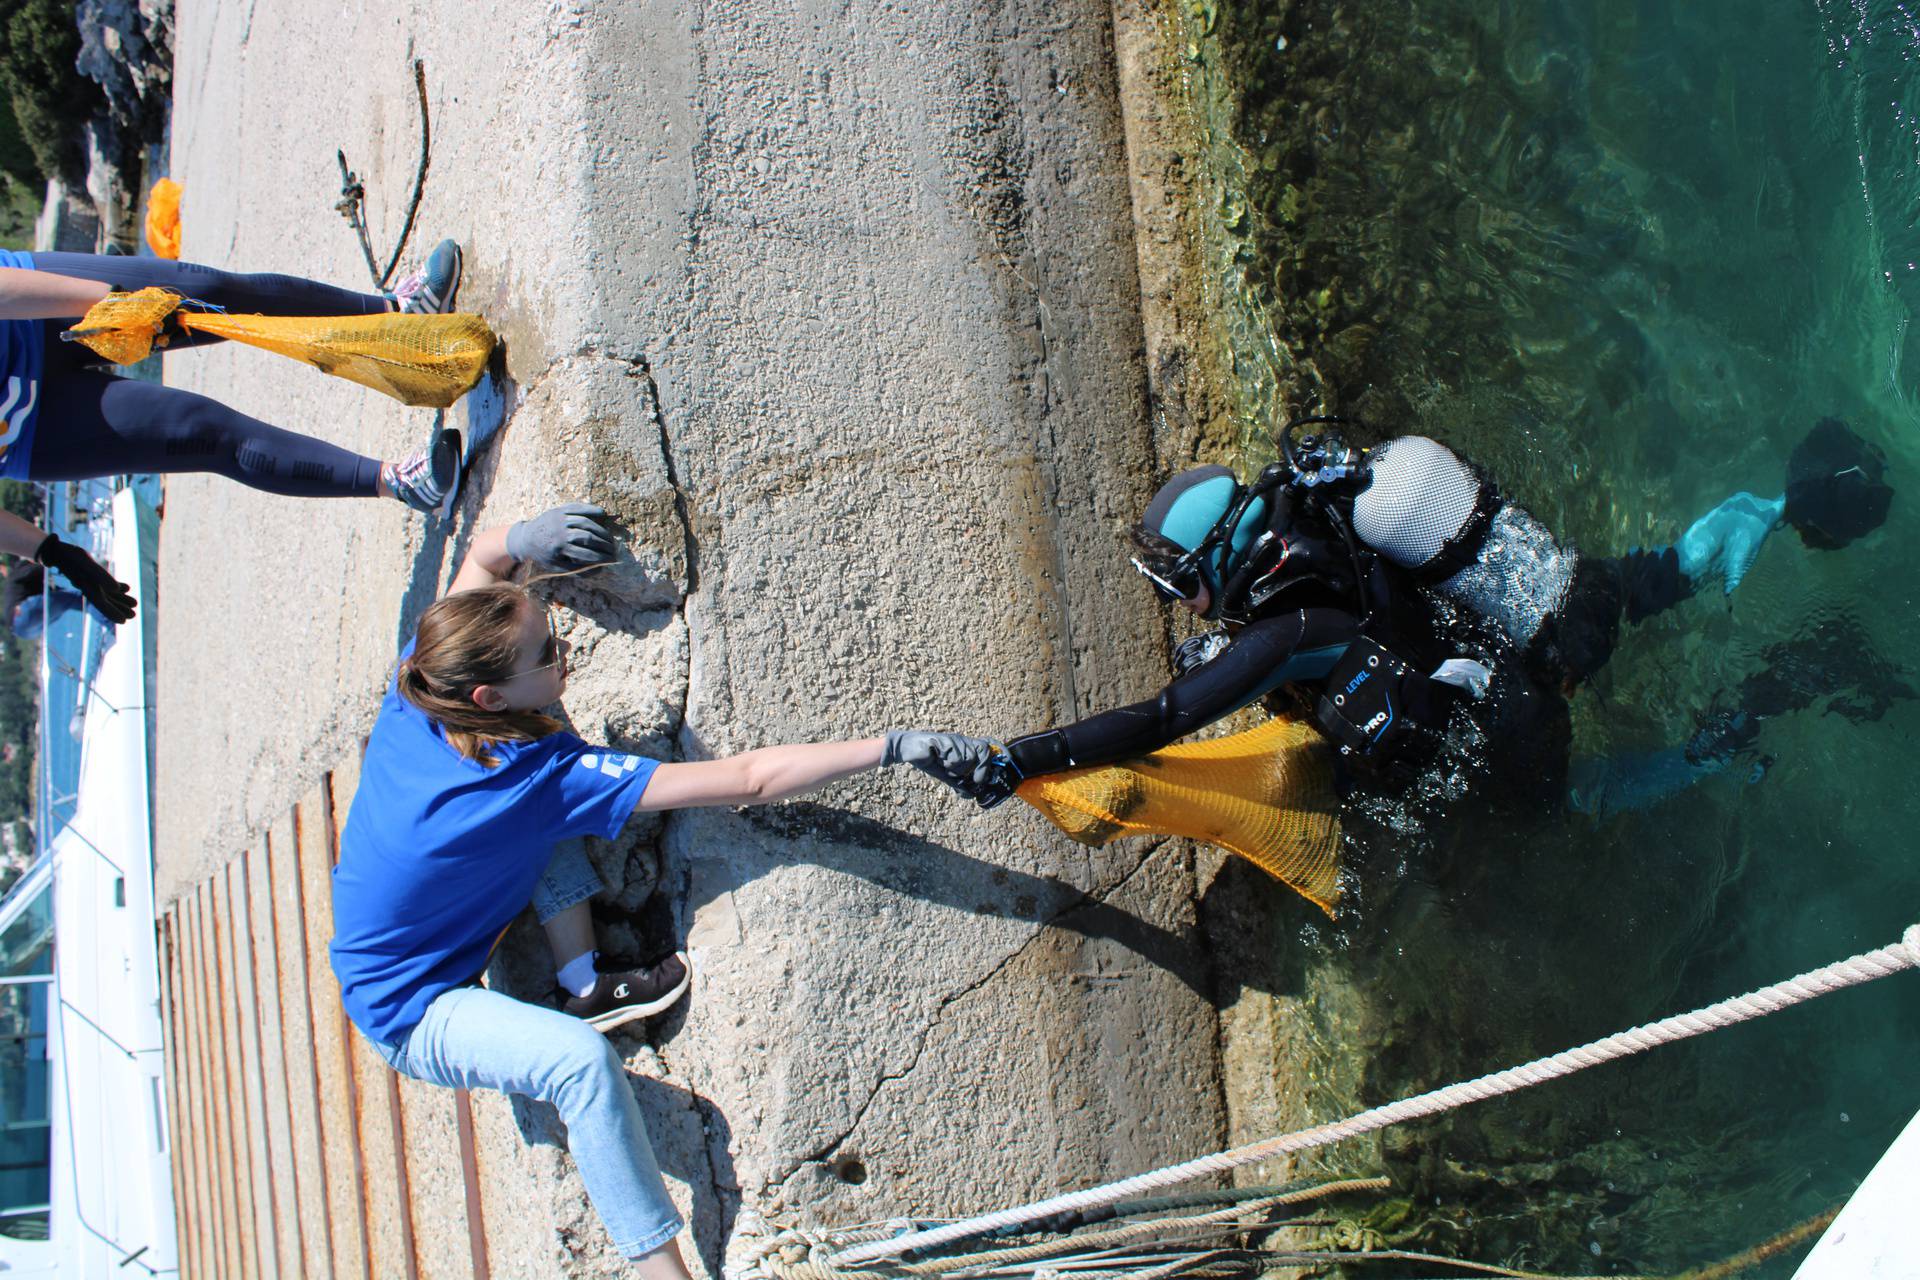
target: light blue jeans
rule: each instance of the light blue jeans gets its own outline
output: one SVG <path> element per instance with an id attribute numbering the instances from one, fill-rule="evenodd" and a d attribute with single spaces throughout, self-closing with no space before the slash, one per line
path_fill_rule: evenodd
<path id="1" fill-rule="evenodd" d="M 622 1061 L 605 1036 L 578 1018 L 471 985 L 446 992 L 430 1003 L 421 1022 L 396 1044 L 373 1046 L 397 1072 L 428 1083 L 453 1088 L 489 1088 L 553 1103 L 567 1127 L 569 1147 L 590 1198 L 617 1249 L 624 1257 L 638 1258 L 666 1244 L 684 1225 L 669 1197 Z M 560 844 L 532 897 L 541 922 L 588 898 L 603 887 L 578 841 Z"/>

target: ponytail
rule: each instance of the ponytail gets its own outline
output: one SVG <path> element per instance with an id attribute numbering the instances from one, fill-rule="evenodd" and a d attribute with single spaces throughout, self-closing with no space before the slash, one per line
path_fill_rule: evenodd
<path id="1" fill-rule="evenodd" d="M 401 664 L 395 681 L 401 697 L 441 727 L 449 743 L 463 756 L 491 768 L 500 762 L 487 748 L 498 742 L 535 740 L 561 730 L 554 718 L 532 711 L 487 711 L 472 699 L 474 689 L 511 680 L 519 657 L 517 650 L 519 632 L 528 610 L 539 607 L 523 586 L 502 581 L 444 597 L 425 610 L 417 629 L 414 653 Z"/>

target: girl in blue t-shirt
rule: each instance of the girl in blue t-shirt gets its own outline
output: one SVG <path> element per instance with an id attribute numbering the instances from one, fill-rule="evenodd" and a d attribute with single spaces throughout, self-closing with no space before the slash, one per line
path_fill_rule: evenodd
<path id="1" fill-rule="evenodd" d="M 158 286 L 228 311 L 249 314 L 326 316 L 450 311 L 462 271 L 461 249 L 450 239 L 435 248 L 423 271 L 402 282 L 394 295 L 360 293 L 288 275 L 233 273 L 191 263 L 132 256 L 0 251 L 0 477 L 47 482 L 136 473 L 214 472 L 267 492 L 302 497 L 390 497 L 429 513 L 437 509 L 458 472 L 459 433 L 443 429 L 407 458 L 383 462 L 252 418 L 206 396 L 144 380 L 122 378 L 101 370 L 95 353 L 58 335 L 111 291 Z M 97 610 L 116 623 L 132 617 L 132 595 L 85 552 L 6 512 L 0 512 L 0 550 L 59 570 Z M 171 338 L 169 351 L 221 340 L 213 335 L 184 333 Z"/>
<path id="2" fill-rule="evenodd" d="M 602 887 L 579 849 L 578 836 L 615 837 L 634 811 L 773 802 L 883 764 L 907 762 L 950 784 L 986 768 L 993 744 L 956 735 L 907 730 L 855 741 L 775 746 L 713 761 L 662 763 L 581 741 L 544 712 L 566 689 L 568 646 L 554 632 L 548 607 L 506 577 L 520 561 L 568 571 L 607 562 L 613 553 L 600 508 L 570 503 L 522 523 L 477 534 L 448 595 L 426 609 L 400 663 L 369 740 L 334 871 L 332 960 L 349 1017 L 396 1071 L 454 1089 L 485 1087 L 551 1101 L 564 1119 L 581 1178 L 615 1245 L 644 1278 L 687 1278 L 674 1238 L 683 1225 L 664 1188 L 623 1064 L 601 1033 L 670 1008 L 690 986 L 688 958 L 680 952 L 635 971 L 599 972 L 587 899 Z M 564 1012 L 517 1000 L 477 984 L 492 947 L 509 922 L 531 902 L 544 927 L 567 1000 Z"/>

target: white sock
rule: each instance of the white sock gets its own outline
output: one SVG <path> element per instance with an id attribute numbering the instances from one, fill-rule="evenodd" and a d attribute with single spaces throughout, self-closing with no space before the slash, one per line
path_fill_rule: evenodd
<path id="1" fill-rule="evenodd" d="M 576 957 L 559 968 L 557 975 L 558 984 L 577 998 L 583 998 L 592 992 L 597 983 L 597 972 L 596 967 L 597 951 L 588 951 Z"/>

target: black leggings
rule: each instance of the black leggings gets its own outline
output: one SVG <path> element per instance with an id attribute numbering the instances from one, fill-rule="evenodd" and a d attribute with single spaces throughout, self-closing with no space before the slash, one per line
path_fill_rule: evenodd
<path id="1" fill-rule="evenodd" d="M 27 472 L 32 480 L 53 481 L 132 473 L 212 472 L 270 493 L 303 497 L 374 497 L 381 462 L 253 419 L 206 396 L 150 382 L 117 377 L 97 369 L 98 355 L 76 343 L 62 342 L 58 335 L 70 321 L 44 321 L 44 359 L 38 413 Z M 278 315 L 357 315 L 389 311 L 388 299 L 285 275 L 229 273 L 205 266 L 161 259 L 65 253 L 35 253 L 36 270 L 107 283 L 129 291 L 156 285 L 236 313 Z M 211 334 L 181 334 L 172 341 L 171 350 L 222 340 Z"/>

